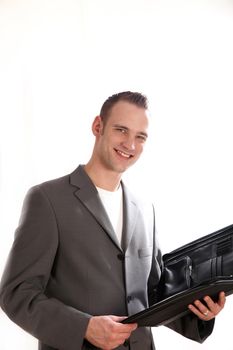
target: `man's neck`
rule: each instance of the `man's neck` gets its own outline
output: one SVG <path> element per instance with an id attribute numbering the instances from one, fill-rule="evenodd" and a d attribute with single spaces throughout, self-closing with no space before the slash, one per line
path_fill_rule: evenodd
<path id="1" fill-rule="evenodd" d="M 84 167 L 85 170 L 88 175 L 91 179 L 95 186 L 110 191 L 116 191 L 118 188 L 120 184 L 121 178 L 121 174 L 108 170 L 100 168 L 99 166 L 97 167 L 89 161 Z"/>

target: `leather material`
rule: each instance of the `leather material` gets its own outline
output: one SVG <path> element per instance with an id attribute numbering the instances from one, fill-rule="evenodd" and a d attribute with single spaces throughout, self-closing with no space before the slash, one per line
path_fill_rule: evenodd
<path id="1" fill-rule="evenodd" d="M 162 300 L 176 293 L 181 292 L 187 289 L 195 287 L 203 283 L 207 283 L 217 279 L 233 277 L 233 224 L 224 228 L 193 241 L 163 256 L 164 268 L 160 288 L 160 299 Z"/>
<path id="2" fill-rule="evenodd" d="M 149 308 L 126 319 L 123 323 L 137 322 L 139 326 L 155 326 L 167 324 L 182 317 L 191 313 L 187 307 L 191 303 L 196 299 L 202 299 L 206 294 L 216 300 L 220 291 L 225 291 L 226 295 L 233 294 L 233 224 L 224 228 L 193 241 L 163 256 L 163 261 L 164 267 L 158 290 L 159 301 Z"/>

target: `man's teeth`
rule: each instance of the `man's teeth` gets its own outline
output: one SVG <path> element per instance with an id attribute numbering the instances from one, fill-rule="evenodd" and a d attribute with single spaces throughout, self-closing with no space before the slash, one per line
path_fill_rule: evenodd
<path id="1" fill-rule="evenodd" d="M 126 158 L 130 158 L 130 155 L 118 150 L 116 151 L 122 156 Z"/>

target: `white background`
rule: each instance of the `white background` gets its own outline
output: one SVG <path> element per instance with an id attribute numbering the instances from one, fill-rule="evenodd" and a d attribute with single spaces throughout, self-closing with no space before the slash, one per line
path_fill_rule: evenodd
<path id="1" fill-rule="evenodd" d="M 150 100 L 151 120 L 150 138 L 144 156 L 134 168 L 125 176 L 125 180 L 132 189 L 151 198 L 156 206 L 159 237 L 164 253 L 192 240 L 233 223 L 232 210 L 233 182 L 232 151 L 233 147 L 232 128 L 233 102 L 233 1 L 217 0 L 169 0 L 46 0 L 0 0 L 0 163 L 1 168 L 0 187 L 0 276 L 3 269 L 11 244 L 20 213 L 22 201 L 28 188 L 34 184 L 69 173 L 80 163 L 86 162 L 89 157 L 94 140 L 90 128 L 92 120 L 99 112 L 102 102 L 113 93 L 125 90 L 137 90 L 146 94 Z M 217 318 L 214 333 L 203 345 L 196 344 L 163 327 L 154 329 L 155 340 L 158 350 L 177 349 L 233 349 L 231 329 L 233 306 L 233 296 L 228 296 L 226 308 Z M 0 350 L 33 350 L 37 348 L 37 341 L 17 327 L 0 310 Z"/>

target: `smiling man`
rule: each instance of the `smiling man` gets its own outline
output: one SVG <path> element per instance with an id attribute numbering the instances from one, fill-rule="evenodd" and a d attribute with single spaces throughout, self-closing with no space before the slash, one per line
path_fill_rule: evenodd
<path id="1" fill-rule="evenodd" d="M 110 110 L 106 110 L 106 108 L 102 108 L 100 115 L 95 118 L 92 127 L 92 131 L 96 138 L 95 144 L 92 156 L 90 160 L 85 167 L 87 173 L 97 186 L 99 186 L 110 191 L 114 191 L 119 187 L 122 174 L 125 170 L 136 162 L 140 156 L 142 152 L 148 136 L 148 114 L 147 109 L 132 103 L 122 100 L 121 100 L 111 106 Z"/>
<path id="2" fill-rule="evenodd" d="M 40 350 L 119 349 L 142 350 L 153 350 L 154 344 L 150 328 L 138 328 L 136 324 L 127 325 L 120 322 L 127 316 L 143 310 L 156 300 L 156 291 L 162 271 L 161 254 L 156 238 L 154 211 L 153 206 L 138 199 L 127 189 L 121 179 L 123 173 L 138 160 L 142 152 L 148 136 L 148 110 L 146 97 L 138 93 L 126 91 L 109 97 L 103 105 L 99 116 L 95 118 L 92 126 L 95 142 L 91 158 L 85 165 L 81 165 L 71 174 L 33 187 L 26 196 L 20 221 L 2 280 L 0 294 L 1 306 L 11 319 L 38 339 Z M 217 303 L 207 297 L 205 305 L 198 300 L 190 307 L 191 313 L 168 326 L 187 337 L 200 342 L 204 341 L 212 331 L 215 317 L 223 308 L 226 296 L 222 292 Z"/>

